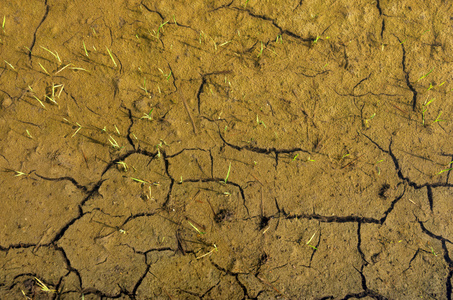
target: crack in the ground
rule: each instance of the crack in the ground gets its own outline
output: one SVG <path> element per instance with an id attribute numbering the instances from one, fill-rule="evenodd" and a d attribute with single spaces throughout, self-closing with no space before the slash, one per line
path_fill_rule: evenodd
<path id="1" fill-rule="evenodd" d="M 354 92 L 355 88 L 365 81 L 369 79 L 371 76 L 371 72 L 368 76 L 360 80 L 352 89 L 352 93 L 354 96 Z"/>
<path id="2" fill-rule="evenodd" d="M 224 70 L 222 71 L 216 71 L 203 74 L 201 74 L 201 83 L 197 91 L 196 97 L 197 99 L 197 104 L 198 114 L 202 113 L 201 112 L 201 95 L 203 92 L 204 85 L 207 84 L 207 77 L 214 75 L 229 74 L 233 72 L 230 70 Z"/>
<path id="3" fill-rule="evenodd" d="M 246 9 L 238 7 L 229 7 L 230 9 L 234 9 L 241 12 L 245 12 L 250 16 L 254 18 L 257 18 L 266 21 L 271 22 L 273 26 L 277 28 L 280 32 L 280 36 L 281 35 L 285 34 L 289 36 L 300 40 L 308 43 L 307 45 L 309 48 L 312 44 L 317 38 L 318 37 L 314 36 L 308 38 L 304 38 L 301 36 L 289 30 L 285 29 L 283 29 L 280 25 L 279 26 L 275 20 L 265 15 L 259 15 L 254 13 L 248 9 Z M 330 25 L 320 34 L 323 35 L 326 30 L 330 27 Z"/>
<path id="4" fill-rule="evenodd" d="M 130 143 L 134 150 L 137 150 L 136 146 L 133 141 L 131 137 L 131 131 L 134 124 L 133 117 L 132 118 L 132 113 L 131 109 L 124 107 L 128 112 L 128 117 L 130 121 L 130 124 L 127 130 L 127 134 L 126 137 L 129 143 Z"/>
<path id="5" fill-rule="evenodd" d="M 359 273 L 361 277 L 361 279 L 362 287 L 363 291 L 359 293 L 354 293 L 346 295 L 343 299 L 360 298 L 358 299 L 368 297 L 378 300 L 387 300 L 387 298 L 381 295 L 377 292 L 368 288 L 365 275 L 363 274 L 363 270 L 364 266 L 362 265 L 359 271 L 356 267 L 354 267 Z"/>
<path id="6" fill-rule="evenodd" d="M 381 17 L 383 16 L 382 9 L 381 10 L 380 0 L 376 0 L 376 7 L 378 10 L 380 18 Z M 382 40 L 383 39 L 383 35 L 385 28 L 385 20 L 383 17 L 382 20 L 381 30 L 380 34 Z"/>
<path id="7" fill-rule="evenodd" d="M 301 152 L 305 153 L 310 154 L 310 152 L 304 149 L 297 147 L 289 149 L 278 149 L 274 147 L 264 148 L 248 145 L 242 146 L 238 146 L 230 143 L 226 141 L 226 140 L 221 133 L 220 129 L 219 127 L 218 132 L 220 137 L 225 144 L 230 147 L 236 150 L 240 151 L 245 150 L 261 154 L 275 154 L 275 163 L 276 161 L 275 167 L 279 166 L 278 165 L 278 158 L 279 154 L 291 154 L 297 152 Z"/>
<path id="8" fill-rule="evenodd" d="M 420 189 L 424 187 L 436 188 L 437 187 L 453 187 L 453 184 L 445 183 L 441 182 L 429 183 L 427 182 L 422 184 L 418 184 L 410 180 L 410 178 L 403 175 L 402 170 L 397 159 L 392 150 L 392 144 L 393 140 L 391 138 L 389 145 L 389 149 L 387 150 L 383 149 L 379 144 L 366 135 L 366 134 L 362 133 L 363 137 L 364 136 L 371 142 L 381 151 L 387 154 L 391 157 L 395 167 L 397 174 L 398 177 L 403 181 L 407 183 L 407 184 L 415 189 Z"/>
<path id="9" fill-rule="evenodd" d="M 244 191 L 242 187 L 238 184 L 234 182 L 229 180 L 226 183 L 224 178 L 208 178 L 192 179 L 188 178 L 190 179 L 184 179 L 184 183 L 189 182 L 193 183 L 197 183 L 202 182 L 202 183 L 213 182 L 221 184 L 230 185 L 234 186 L 234 187 L 238 188 L 239 191 L 243 202 L 243 206 L 244 206 L 247 212 L 247 215 L 250 215 L 249 210 L 246 204 L 246 199 Z"/>
<path id="10" fill-rule="evenodd" d="M 447 299 L 450 300 L 452 299 L 452 285 L 451 281 L 453 276 L 453 262 L 450 257 L 449 254 L 446 244 L 446 243 L 453 244 L 449 239 L 442 237 L 444 236 L 437 235 L 432 232 L 425 227 L 422 221 L 418 220 L 417 220 L 423 233 L 424 233 L 433 238 L 441 242 L 443 252 L 443 256 L 444 260 L 448 267 L 448 274 L 447 274 L 445 283 L 446 293 Z"/>
<path id="11" fill-rule="evenodd" d="M 309 220 L 317 220 L 321 222 L 328 223 L 363 223 L 376 224 L 380 225 L 384 224 L 388 216 L 394 208 L 397 202 L 401 200 L 405 193 L 405 188 L 403 192 L 392 201 L 388 209 L 384 212 L 384 216 L 379 219 L 367 217 L 357 216 L 325 216 L 314 213 L 315 214 L 306 214 L 302 213 L 300 214 L 296 214 L 288 213 L 283 210 L 283 216 L 287 219 L 299 219 L 301 218 Z"/>
<path id="12" fill-rule="evenodd" d="M 62 181 L 66 180 L 71 182 L 75 186 L 79 189 L 86 193 L 88 192 L 88 190 L 86 186 L 81 185 L 73 178 L 68 176 L 53 178 L 43 176 L 35 172 L 35 175 L 41 178 L 42 179 L 50 181 Z"/>
<path id="13" fill-rule="evenodd" d="M 239 280 L 238 276 L 242 274 L 248 274 L 250 273 L 245 273 L 233 272 L 229 270 L 227 270 L 223 268 L 211 260 L 210 261 L 211 265 L 212 265 L 218 270 L 227 275 L 234 277 L 237 283 L 241 288 L 244 294 L 244 299 L 257 299 L 257 298 L 250 296 L 249 292 L 246 286 Z"/>
<path id="14" fill-rule="evenodd" d="M 405 74 L 405 78 L 406 84 L 409 89 L 412 93 L 413 94 L 412 99 L 412 108 L 414 112 L 416 110 L 417 100 L 417 94 L 418 94 L 414 87 L 412 85 L 409 78 L 409 72 L 407 71 L 406 60 L 406 51 L 404 45 L 404 43 L 395 35 L 401 46 L 402 50 L 402 65 L 403 73 Z"/>
<path id="15" fill-rule="evenodd" d="M 366 259 L 364 254 L 361 248 L 362 239 L 361 238 L 361 229 L 362 223 L 358 222 L 357 231 L 357 249 L 360 256 L 363 261 L 365 266 L 367 266 L 369 263 Z"/>
<path id="16" fill-rule="evenodd" d="M 32 52 L 35 45 L 37 32 L 38 31 L 40 27 L 46 19 L 50 10 L 50 6 L 48 5 L 47 0 L 45 0 L 44 3 L 45 7 L 46 5 L 46 10 L 40 22 L 36 28 L 33 34 L 33 39 L 31 44 L 29 48 L 28 56 L 30 61 L 32 60 Z"/>

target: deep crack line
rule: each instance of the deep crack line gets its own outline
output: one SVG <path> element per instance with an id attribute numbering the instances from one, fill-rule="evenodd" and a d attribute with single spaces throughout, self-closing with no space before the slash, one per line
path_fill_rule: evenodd
<path id="1" fill-rule="evenodd" d="M 418 184 L 415 182 L 411 181 L 409 177 L 404 176 L 398 160 L 392 150 L 392 145 L 393 141 L 391 138 L 390 141 L 388 150 L 383 149 L 379 144 L 370 138 L 370 137 L 363 133 L 360 133 L 364 136 L 372 143 L 381 151 L 389 155 L 393 161 L 398 178 L 407 183 L 407 184 L 415 189 L 420 189 L 424 187 L 434 188 L 439 187 L 453 187 L 453 184 L 446 183 L 442 182 L 438 182 L 430 183 L 426 182 L 422 184 Z M 429 191 L 428 193 L 428 198 L 429 196 Z M 428 200 L 432 201 L 432 199 Z"/>
<path id="2" fill-rule="evenodd" d="M 275 155 L 275 168 L 277 168 L 278 164 L 278 158 L 279 154 L 288 154 L 296 152 L 301 152 L 305 153 L 310 154 L 310 152 L 301 148 L 283 149 L 278 149 L 274 147 L 264 148 L 257 147 L 248 145 L 244 146 L 238 146 L 230 143 L 226 141 L 226 140 L 222 135 L 220 129 L 221 128 L 218 128 L 218 132 L 220 137 L 225 144 L 230 147 L 239 151 L 246 150 L 257 153 L 262 154 L 270 154 L 274 153 Z"/>
<path id="3" fill-rule="evenodd" d="M 446 245 L 447 242 L 451 244 L 453 244 L 449 239 L 447 239 L 440 235 L 437 235 L 432 232 L 425 227 L 422 221 L 417 220 L 423 233 L 424 233 L 433 238 L 441 242 L 442 246 L 443 253 L 443 257 L 445 262 L 448 266 L 449 271 L 446 277 L 445 287 L 446 289 L 446 295 L 448 300 L 452 300 L 452 287 L 451 280 L 453 276 L 453 262 L 450 257 L 449 254 L 448 249 Z"/>
<path id="4" fill-rule="evenodd" d="M 417 92 L 410 82 L 409 77 L 409 73 L 406 68 L 406 53 L 404 45 L 404 43 L 395 35 L 401 46 L 403 54 L 402 55 L 402 65 L 403 73 L 405 74 L 405 78 L 406 84 L 412 93 L 413 94 L 412 101 L 412 107 L 413 111 L 415 111 L 417 102 Z"/>
<path id="5" fill-rule="evenodd" d="M 271 22 L 273 26 L 277 28 L 280 32 L 280 34 L 286 34 L 291 37 L 301 40 L 305 42 L 312 42 L 317 38 L 315 37 L 307 38 L 303 38 L 303 37 L 293 32 L 283 28 L 277 24 L 277 22 L 273 19 L 264 15 L 259 15 L 252 12 L 248 9 L 238 8 L 239 7 L 234 7 L 232 8 L 238 11 L 245 12 L 251 17 L 261 19 L 265 21 Z M 330 25 L 320 34 L 322 35 L 330 26 Z"/>
<path id="6" fill-rule="evenodd" d="M 317 220 L 321 222 L 330 223 L 366 223 L 377 224 L 381 225 L 383 221 L 374 218 L 355 216 L 325 216 L 317 214 L 297 214 L 299 215 L 291 214 L 291 215 L 285 212 L 284 211 L 284 215 L 286 219 L 298 219 Z"/>
<path id="7" fill-rule="evenodd" d="M 79 184 L 74 178 L 66 176 L 65 177 L 51 178 L 40 175 L 39 174 L 35 172 L 36 176 L 40 177 L 42 179 L 50 181 L 62 181 L 67 180 L 71 182 L 73 184 L 79 189 L 86 193 L 88 191 L 87 187 L 84 186 Z"/>
<path id="8" fill-rule="evenodd" d="M 29 54 L 28 52 L 29 59 L 31 62 L 32 56 L 32 51 L 35 45 L 37 32 L 38 31 L 40 27 L 46 19 L 48 15 L 50 8 L 50 7 L 47 2 L 47 0 L 45 0 L 44 3 L 45 7 L 46 5 L 46 10 L 43 17 L 38 25 L 35 30 L 33 35 L 33 39 L 30 47 L 29 48 Z"/>

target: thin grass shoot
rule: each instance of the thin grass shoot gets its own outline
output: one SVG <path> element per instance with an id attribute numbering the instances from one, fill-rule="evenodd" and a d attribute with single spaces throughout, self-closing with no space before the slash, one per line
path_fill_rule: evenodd
<path id="1" fill-rule="evenodd" d="M 38 63 L 44 72 L 49 76 L 52 76 L 50 74 L 41 63 L 38 62 Z"/>
<path id="2" fill-rule="evenodd" d="M 112 146 L 113 148 L 117 149 L 121 148 L 120 147 L 116 140 L 110 135 L 109 134 L 109 138 L 108 140 Z"/>
<path id="3" fill-rule="evenodd" d="M 15 177 L 26 176 L 30 175 L 29 174 L 19 171 L 15 170 L 17 171 L 13 171 L 16 173 Z"/>
<path id="4" fill-rule="evenodd" d="M 120 162 L 115 162 L 120 166 L 125 170 L 123 171 L 126 171 L 127 173 L 128 168 L 127 164 L 123 161 L 118 161 Z"/>
<path id="5" fill-rule="evenodd" d="M 111 52 L 108 48 L 107 46 L 106 48 L 108 53 L 116 69 L 117 67 L 117 65 L 115 60 Z"/>
<path id="6" fill-rule="evenodd" d="M 116 131 L 119 136 L 121 136 L 121 134 L 117 126 L 115 124 L 114 126 Z"/>
<path id="7" fill-rule="evenodd" d="M 17 72 L 17 71 L 13 65 L 5 60 L 4 61 L 13 71 Z"/>
<path id="8" fill-rule="evenodd" d="M 49 293 L 56 293 L 56 290 L 49 289 L 43 282 L 36 277 L 33 278 L 36 280 L 37 284 L 41 289 L 41 291 Z"/>
<path id="9" fill-rule="evenodd" d="M 40 104 L 43 108 L 46 108 L 44 104 L 37 96 L 33 95 L 33 96 Z"/>
<path id="10" fill-rule="evenodd" d="M 77 121 L 76 124 L 78 127 L 77 129 L 71 137 L 72 139 L 81 129 L 82 127 Z"/>
<path id="11" fill-rule="evenodd" d="M 225 184 L 226 184 L 229 178 L 231 169 L 231 162 L 229 163 L 229 167 L 227 173 L 227 174 L 224 180 Z"/>
<path id="12" fill-rule="evenodd" d="M 257 58 L 258 58 L 262 55 L 264 48 L 264 46 L 262 42 L 261 43 L 261 47 L 259 53 L 258 52 Z"/>
<path id="13" fill-rule="evenodd" d="M 144 113 L 144 117 L 143 115 L 140 119 L 144 119 L 153 120 L 152 116 L 151 115 L 154 109 L 155 108 L 151 109 L 149 113 L 148 114 Z"/>
<path id="14" fill-rule="evenodd" d="M 43 49 L 47 51 L 57 59 L 59 64 L 63 63 L 62 62 L 57 52 L 55 50 L 55 53 L 48 49 L 42 46 L 39 46 Z"/>
<path id="15" fill-rule="evenodd" d="M 189 225 L 191 225 L 200 235 L 204 235 L 206 233 L 202 231 L 201 231 L 194 225 L 189 221 L 188 220 Z"/>
<path id="16" fill-rule="evenodd" d="M 311 247 L 316 250 L 317 250 L 317 248 L 309 243 L 312 241 L 316 234 L 316 231 L 312 236 L 306 243 L 306 245 L 310 246 Z"/>
<path id="17" fill-rule="evenodd" d="M 453 170 L 453 168 L 447 168 L 442 170 L 439 172 L 435 174 L 438 175 L 439 175 L 445 172 L 447 172 Z M 450 166 L 453 164 L 453 161 L 452 161 L 447 164 Z"/>
<path id="18" fill-rule="evenodd" d="M 433 124 L 437 122 L 444 122 L 447 120 L 440 119 L 440 117 L 442 113 L 443 112 L 440 112 L 436 119 L 435 120 L 434 122 L 433 120 Z"/>
<path id="19" fill-rule="evenodd" d="M 61 72 L 65 69 L 71 65 L 72 64 L 68 64 L 64 66 L 55 72 L 54 75 L 56 75 Z"/>
<path id="20" fill-rule="evenodd" d="M 89 57 L 87 49 L 85 44 L 84 41 L 82 41 L 84 50 L 86 56 Z"/>
<path id="21" fill-rule="evenodd" d="M 147 184 L 150 183 L 146 181 L 141 179 L 130 177 L 132 180 L 143 184 Z"/>
<path id="22" fill-rule="evenodd" d="M 417 81 L 417 82 L 423 79 L 429 75 L 435 68 L 433 67 L 429 72 L 424 75 L 421 76 Z"/>

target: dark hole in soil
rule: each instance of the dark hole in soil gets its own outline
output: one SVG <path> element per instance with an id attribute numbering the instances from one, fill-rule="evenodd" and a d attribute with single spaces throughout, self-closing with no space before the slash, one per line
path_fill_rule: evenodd
<path id="1" fill-rule="evenodd" d="M 222 223 L 222 222 L 230 220 L 233 214 L 230 210 L 224 209 L 220 209 L 219 212 L 215 215 L 214 219 L 216 223 Z"/>
<path id="2" fill-rule="evenodd" d="M 388 193 L 387 193 L 390 187 L 390 185 L 386 183 L 384 184 L 383 184 L 379 190 L 379 194 L 378 192 L 379 197 L 383 199 L 387 199 L 388 195 Z"/>

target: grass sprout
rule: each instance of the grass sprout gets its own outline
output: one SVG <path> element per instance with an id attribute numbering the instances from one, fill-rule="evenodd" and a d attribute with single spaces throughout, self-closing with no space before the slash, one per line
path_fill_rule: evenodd
<path id="1" fill-rule="evenodd" d="M 312 236 L 306 243 L 306 245 L 310 246 L 311 247 L 316 250 L 317 250 L 317 248 L 309 243 L 312 241 L 316 234 L 316 231 Z"/>
<path id="2" fill-rule="evenodd" d="M 122 167 L 123 167 L 124 171 L 128 172 L 127 171 L 128 167 L 126 163 L 123 161 L 118 161 L 120 162 L 115 162 Z"/>
<path id="3" fill-rule="evenodd" d="M 364 120 L 364 124 L 366 128 L 369 128 L 370 127 L 369 123 L 376 115 L 376 113 L 373 113 L 369 118 Z"/>
<path id="4" fill-rule="evenodd" d="M 261 47 L 259 52 L 257 56 L 258 59 L 262 54 L 264 49 L 264 47 L 262 41 L 261 43 Z"/>
<path id="5" fill-rule="evenodd" d="M 442 170 L 439 172 L 435 174 L 438 175 L 439 175 L 445 172 L 447 172 L 453 170 L 453 168 L 447 168 Z M 451 162 L 447 164 L 450 166 L 453 164 L 453 161 L 452 160 Z"/>
<path id="6" fill-rule="evenodd" d="M 417 81 L 417 82 L 423 79 L 429 75 L 434 69 L 433 67 L 429 72 L 424 75 L 421 76 Z"/>
<path id="7" fill-rule="evenodd" d="M 171 69 L 170 72 L 167 74 L 165 74 L 159 67 L 158 69 L 163 75 L 166 79 L 168 82 L 172 74 Z"/>
<path id="8" fill-rule="evenodd" d="M 432 103 L 435 99 L 436 98 L 432 98 L 432 99 L 428 101 L 428 97 L 425 101 L 424 105 L 423 103 L 422 116 L 422 122 L 423 126 L 426 126 L 425 118 L 425 114 L 428 108 L 428 105 Z"/>
<path id="9" fill-rule="evenodd" d="M 28 297 L 25 292 L 21 289 L 21 291 L 23 295 L 25 298 L 25 299 L 30 300 L 33 298 Z"/>
<path id="10" fill-rule="evenodd" d="M 211 246 L 213 247 L 210 251 L 202 255 L 198 256 L 196 256 L 196 259 L 200 259 L 206 256 L 211 255 L 215 250 L 217 253 L 218 249 L 216 245 L 217 244 L 212 244 Z"/>
<path id="11" fill-rule="evenodd" d="M 59 70 L 54 73 L 54 75 L 55 75 L 61 72 L 68 67 L 72 65 L 70 64 L 68 64 L 64 66 L 59 69 Z"/>
<path id="12" fill-rule="evenodd" d="M 52 55 L 57 59 L 59 64 L 63 63 L 62 62 L 57 52 L 55 50 L 55 53 L 48 49 L 42 46 L 40 46 L 40 47 L 48 52 Z"/>
<path id="13" fill-rule="evenodd" d="M 83 40 L 82 42 L 84 50 L 86 56 L 89 57 L 87 49 L 85 44 Z"/>
<path id="14" fill-rule="evenodd" d="M 13 171 L 17 174 L 14 176 L 18 177 L 23 176 L 27 176 L 31 175 L 20 171 Z"/>
<path id="15" fill-rule="evenodd" d="M 114 126 L 116 131 L 119 136 L 121 136 L 121 134 L 117 126 L 115 124 Z"/>
<path id="16" fill-rule="evenodd" d="M 140 119 L 144 119 L 153 120 L 152 115 L 151 117 L 151 113 L 152 113 L 154 109 L 151 109 L 149 113 L 148 114 L 144 113 L 144 117 L 143 115 Z"/>
<path id="17" fill-rule="evenodd" d="M 43 282 L 36 277 L 33 278 L 35 279 L 37 284 L 41 289 L 41 291 L 49 293 L 56 293 L 56 290 L 49 289 Z"/>
<path id="18" fill-rule="evenodd" d="M 42 101 L 36 96 L 34 95 L 32 96 L 40 103 L 43 108 L 46 108 Z"/>
<path id="19" fill-rule="evenodd" d="M 206 233 L 201 231 L 198 229 L 198 228 L 189 221 L 188 220 L 189 225 L 191 225 L 200 235 L 204 235 Z"/>
<path id="20" fill-rule="evenodd" d="M 77 121 L 76 124 L 78 127 L 71 137 L 72 139 L 81 129 L 82 127 Z"/>
<path id="21" fill-rule="evenodd" d="M 50 74 L 41 63 L 38 62 L 38 63 L 44 72 L 49 76 L 50 76 Z"/>
<path id="22" fill-rule="evenodd" d="M 449 168 L 442 170 L 435 175 L 439 175 L 443 173 L 444 172 L 450 171 L 453 170 L 453 168 Z"/>
<path id="23" fill-rule="evenodd" d="M 160 24 L 157 30 L 157 32 L 153 30 L 153 33 L 152 33 L 148 30 L 151 36 L 152 36 L 157 39 L 161 38 L 160 37 L 160 33 L 164 25 L 165 25 L 170 21 L 166 21 L 166 22 Z M 176 24 L 176 21 L 175 22 Z"/>
<path id="24" fill-rule="evenodd" d="M 314 40 L 313 40 L 312 44 L 316 44 L 321 37 L 322 36 L 317 35 L 316 39 Z"/>
<path id="25" fill-rule="evenodd" d="M 113 148 L 117 149 L 121 148 L 120 147 L 116 140 L 110 135 L 109 134 L 109 138 L 108 140 L 112 146 Z"/>
<path id="26" fill-rule="evenodd" d="M 106 48 L 108 53 L 116 69 L 117 67 L 117 65 L 115 60 L 111 52 L 108 48 L 107 46 Z"/>
<path id="27" fill-rule="evenodd" d="M 434 122 L 433 120 L 433 123 L 439 122 L 443 122 L 446 120 L 440 119 L 440 117 L 442 113 L 441 111 Z"/>
<path id="28" fill-rule="evenodd" d="M 143 87 L 140 87 L 140 89 L 144 90 L 145 94 L 150 98 L 152 97 L 146 86 L 146 78 L 144 78 L 144 83 Z"/>
<path id="29" fill-rule="evenodd" d="M 50 90 L 48 93 L 51 95 L 45 95 L 45 99 L 46 98 L 51 102 L 57 105 L 58 105 L 57 101 L 55 99 L 60 97 L 62 91 L 64 87 L 64 85 L 63 84 L 59 84 L 57 85 L 52 83 L 52 85 Z M 58 88 L 61 88 L 57 95 L 55 93 Z"/>
<path id="30" fill-rule="evenodd" d="M 37 96 L 33 95 L 31 96 L 36 99 L 40 104 L 43 108 L 46 108 L 44 104 Z M 34 92 L 31 86 L 28 86 L 29 90 L 34 93 Z"/>
<path id="31" fill-rule="evenodd" d="M 5 60 L 4 61 L 13 71 L 17 72 L 17 71 L 13 65 Z"/>
<path id="32" fill-rule="evenodd" d="M 130 177 L 132 180 L 143 184 L 148 184 L 150 183 L 146 181 L 141 179 Z"/>
<path id="33" fill-rule="evenodd" d="M 69 69 L 79 71 L 84 71 L 88 73 L 92 73 L 91 72 L 83 68 L 79 67 L 72 67 Z"/>
<path id="34" fill-rule="evenodd" d="M 266 129 L 267 127 L 263 121 L 261 119 L 260 121 L 258 116 L 257 114 L 256 120 L 258 125 L 263 125 Z"/>
<path id="35" fill-rule="evenodd" d="M 228 180 L 230 173 L 231 167 L 231 163 L 230 161 L 229 166 L 226 177 L 225 176 L 224 183 L 226 184 Z"/>

